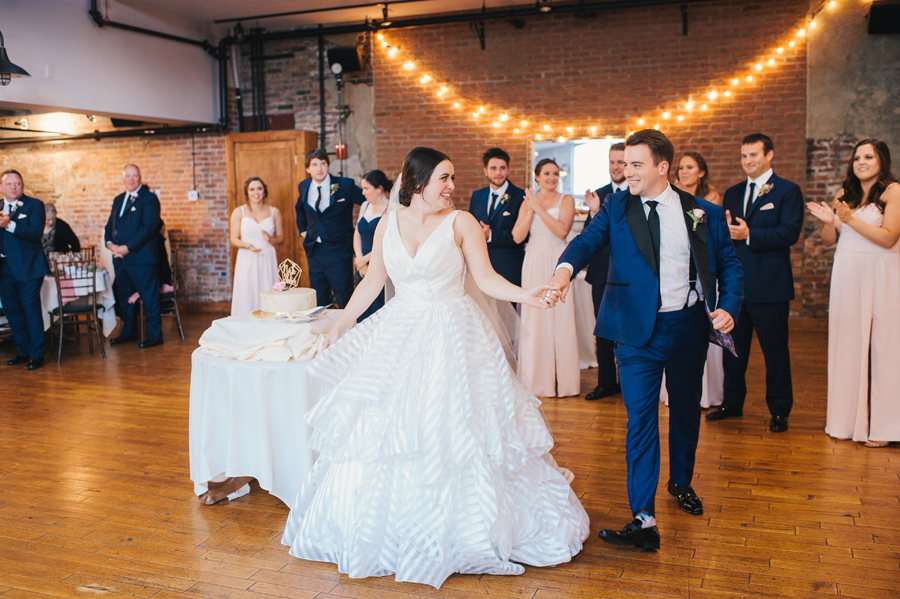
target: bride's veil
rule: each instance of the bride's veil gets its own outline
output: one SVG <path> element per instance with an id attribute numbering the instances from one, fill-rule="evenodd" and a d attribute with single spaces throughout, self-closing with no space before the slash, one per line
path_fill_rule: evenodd
<path id="1" fill-rule="evenodd" d="M 513 373 L 517 373 L 517 359 L 518 341 L 517 336 L 521 330 L 520 318 L 510 302 L 497 300 L 484 294 L 476 284 L 468 269 L 466 269 L 465 293 L 471 297 L 486 315 L 498 337 Z M 396 211 L 403 207 L 400 201 L 400 190 L 402 183 L 402 172 L 396 179 L 391 189 L 390 198 L 386 214 Z M 385 285 L 385 302 L 395 296 L 395 289 L 389 276 Z"/>

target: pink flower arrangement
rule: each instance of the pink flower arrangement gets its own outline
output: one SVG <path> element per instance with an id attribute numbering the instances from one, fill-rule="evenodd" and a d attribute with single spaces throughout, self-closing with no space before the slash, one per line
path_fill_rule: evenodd
<path id="1" fill-rule="evenodd" d="M 272 289 L 275 291 L 285 291 L 287 288 L 286 282 L 280 281 L 274 284 Z"/>

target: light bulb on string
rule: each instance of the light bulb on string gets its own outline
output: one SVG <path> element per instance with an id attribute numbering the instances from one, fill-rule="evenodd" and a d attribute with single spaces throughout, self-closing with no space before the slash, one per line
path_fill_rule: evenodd
<path id="1" fill-rule="evenodd" d="M 420 78 L 420 82 L 424 84 L 430 82 L 431 80 L 432 79 L 430 75 L 426 74 Z"/>
<path id="2" fill-rule="evenodd" d="M 550 131 L 551 128 L 550 125 L 546 124 L 543 126 L 543 130 L 546 131 Z"/>
<path id="3" fill-rule="evenodd" d="M 567 132 L 572 133 L 574 132 L 574 127 L 570 126 L 567 127 Z"/>
<path id="4" fill-rule="evenodd" d="M 382 33 L 378 33 L 376 37 L 378 41 L 379 40 L 380 41 L 384 39 L 384 35 Z"/>
<path id="5" fill-rule="evenodd" d="M 715 100 L 718 96 L 718 92 L 714 90 L 708 93 L 708 96 L 710 100 Z"/>
<path id="6" fill-rule="evenodd" d="M 643 118 L 639 118 L 637 122 L 638 122 L 639 125 L 643 125 L 645 124 L 645 120 Z"/>
<path id="7" fill-rule="evenodd" d="M 478 112 L 482 113 L 486 110 L 484 106 L 483 105 L 478 107 Z"/>
<path id="8" fill-rule="evenodd" d="M 513 130 L 514 134 L 519 134 L 520 130 L 517 128 L 516 128 Z"/>
<path id="9" fill-rule="evenodd" d="M 591 126 L 589 129 L 591 133 L 596 133 L 598 129 L 598 127 L 596 126 Z"/>
<path id="10" fill-rule="evenodd" d="M 677 118 L 678 121 L 682 121 L 684 120 L 684 116 L 683 115 L 679 115 Z"/>
<path id="11" fill-rule="evenodd" d="M 701 107 L 702 110 L 707 110 L 708 108 L 707 104 L 702 104 Z"/>
<path id="12" fill-rule="evenodd" d="M 391 47 L 388 51 L 388 55 L 391 57 L 393 57 L 397 54 L 398 50 L 396 47 Z"/>
<path id="13" fill-rule="evenodd" d="M 784 50 L 783 47 L 778 47 L 776 51 L 778 55 L 783 54 Z"/>
<path id="14" fill-rule="evenodd" d="M 730 97 L 731 95 L 731 94 L 730 90 L 727 90 L 723 92 L 723 95 L 726 97 Z"/>
<path id="15" fill-rule="evenodd" d="M 789 43 L 790 48 L 791 47 L 795 47 L 796 44 L 795 41 L 791 40 Z"/>
<path id="16" fill-rule="evenodd" d="M 388 42 L 383 40 L 382 42 L 381 40 L 381 47 L 385 48 L 389 46 Z"/>
<path id="17" fill-rule="evenodd" d="M 520 122 L 520 126 L 523 127 L 523 128 L 528 126 L 529 122 L 527 120 L 523 120 Z"/>
<path id="18" fill-rule="evenodd" d="M 460 103 L 458 102 L 454 102 L 453 106 L 458 109 L 459 107 L 460 109 Z"/>
<path id="19" fill-rule="evenodd" d="M 767 62 L 768 65 L 770 66 L 774 66 L 775 64 L 775 60 L 770 58 Z"/>
<path id="20" fill-rule="evenodd" d="M 667 112 L 663 112 L 662 117 L 663 119 L 667 119 L 670 118 L 671 114 L 670 112 L 666 111 Z"/>
<path id="21" fill-rule="evenodd" d="M 500 127 L 500 123 L 497 121 L 493 121 L 492 126 L 496 128 Z"/>
<path id="22" fill-rule="evenodd" d="M 540 140 L 542 139 L 542 135 L 539 133 L 538 132 L 535 136 L 536 140 Z"/>
<path id="23" fill-rule="evenodd" d="M 655 129 L 653 130 L 659 130 L 660 128 L 659 124 L 655 124 L 653 128 Z"/>
<path id="24" fill-rule="evenodd" d="M 505 113 L 504 113 L 499 116 L 499 120 L 503 122 L 509 120 L 509 115 Z"/>
<path id="25" fill-rule="evenodd" d="M 688 110 L 692 110 L 694 107 L 694 102 L 690 101 L 685 104 L 685 108 Z"/>
<path id="26" fill-rule="evenodd" d="M 802 38 L 806 36 L 806 30 L 803 28 L 802 28 L 797 32 L 797 36 Z"/>
<path id="27" fill-rule="evenodd" d="M 747 83 L 748 82 L 752 82 L 753 81 L 753 77 L 750 75 L 749 74 L 746 78 Z"/>

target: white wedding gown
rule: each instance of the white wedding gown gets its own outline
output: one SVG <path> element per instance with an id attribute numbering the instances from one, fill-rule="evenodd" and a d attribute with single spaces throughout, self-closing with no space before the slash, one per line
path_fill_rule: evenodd
<path id="1" fill-rule="evenodd" d="M 336 563 L 340 571 L 353 578 L 394 574 L 396 580 L 424 583 L 438 588 L 451 573 L 522 574 L 524 565 L 548 566 L 566 562 L 581 549 L 590 529 L 588 516 L 549 452 L 554 443 L 535 397 L 528 393 L 512 372 L 496 333 L 484 313 L 464 291 L 466 271 L 462 253 L 454 239 L 454 211 L 439 225 L 411 258 L 401 240 L 395 213 L 391 213 L 383 244 L 384 261 L 397 293 L 382 309 L 356 326 L 310 365 L 311 373 L 327 382 L 330 390 L 306 417 L 313 430 L 310 445 L 319 455 L 290 512 L 282 541 L 297 558 Z"/>

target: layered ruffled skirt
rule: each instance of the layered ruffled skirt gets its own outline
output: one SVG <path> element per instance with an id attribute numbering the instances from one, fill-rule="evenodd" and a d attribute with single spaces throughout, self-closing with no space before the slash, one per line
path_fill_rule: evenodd
<path id="1" fill-rule="evenodd" d="M 326 381 L 331 391 L 306 417 L 313 430 L 310 445 L 320 454 L 291 510 L 282 541 L 297 558 L 336 563 L 340 571 L 353 578 L 394 574 L 396 579 L 439 586 L 452 573 L 521 574 L 524 565 L 548 566 L 566 562 L 580 550 L 589 530 L 588 516 L 549 452 L 554 443 L 536 399 L 515 378 L 489 321 L 468 295 L 442 302 L 403 302 L 398 297 L 350 331 L 311 365 L 312 374 Z"/>

